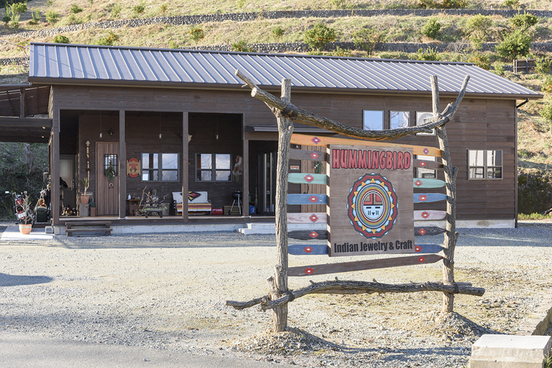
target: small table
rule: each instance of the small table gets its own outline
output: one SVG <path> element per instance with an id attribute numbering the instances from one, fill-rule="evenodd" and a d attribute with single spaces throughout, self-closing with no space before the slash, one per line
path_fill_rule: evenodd
<path id="1" fill-rule="evenodd" d="M 147 208 L 143 210 L 146 218 L 148 218 L 149 214 L 157 214 L 161 219 L 163 216 L 163 212 L 162 208 Z"/>

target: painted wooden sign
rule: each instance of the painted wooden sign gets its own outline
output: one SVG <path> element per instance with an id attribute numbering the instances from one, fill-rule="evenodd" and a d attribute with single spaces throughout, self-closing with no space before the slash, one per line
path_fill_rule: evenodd
<path id="1" fill-rule="evenodd" d="M 421 188 L 425 189 L 434 188 L 440 188 L 445 186 L 447 184 L 442 180 L 437 179 L 421 178 L 413 178 L 413 184 L 414 188 Z"/>
<path id="2" fill-rule="evenodd" d="M 415 227 L 415 235 L 427 236 L 436 235 L 440 234 L 445 232 L 445 229 L 438 227 Z"/>
<path id="3" fill-rule="evenodd" d="M 414 211 L 414 220 L 418 221 L 429 220 L 441 220 L 445 218 L 446 216 L 446 211 L 430 210 L 416 210 L 418 211 Z"/>
<path id="4" fill-rule="evenodd" d="M 441 260 L 442 256 L 431 254 L 419 255 L 403 257 L 387 258 L 350 262 L 293 267 L 288 268 L 288 276 L 306 276 L 336 273 L 348 272 L 366 270 L 384 268 L 425 264 L 434 263 Z"/>
<path id="5" fill-rule="evenodd" d="M 330 256 L 343 256 L 402 253 L 414 253 L 413 192 L 412 148 L 388 146 L 383 147 L 362 145 L 363 146 L 337 145 L 331 144 L 330 149 L 330 179 L 335 178 L 329 188 L 331 218 L 328 225 L 329 233 L 328 245 Z"/>
<path id="6" fill-rule="evenodd" d="M 326 194 L 288 194 L 287 199 L 287 203 L 291 205 L 300 205 L 321 204 L 326 204 L 327 198 Z"/>
<path id="7" fill-rule="evenodd" d="M 290 238 L 302 240 L 308 240 L 312 239 L 325 240 L 329 237 L 326 230 L 295 230 L 293 231 L 288 231 L 288 235 Z"/>
<path id="8" fill-rule="evenodd" d="M 327 223 L 327 213 L 288 213 L 287 219 L 287 223 L 292 224 L 306 224 L 310 223 L 314 224 Z"/>
<path id="9" fill-rule="evenodd" d="M 316 151 L 311 151 L 296 149 L 290 149 L 290 159 L 306 160 L 313 161 L 327 161 L 328 157 L 327 153 Z"/>
<path id="10" fill-rule="evenodd" d="M 327 184 L 327 175 L 323 174 L 298 173 L 289 173 L 288 176 L 288 182 L 292 183 L 305 184 Z"/>
<path id="11" fill-rule="evenodd" d="M 447 198 L 446 194 L 438 193 L 414 193 L 414 203 L 425 203 L 443 201 Z"/>
<path id="12" fill-rule="evenodd" d="M 353 145 L 378 147 L 380 149 L 398 149 L 402 150 L 407 149 L 411 149 L 414 155 L 419 155 L 441 157 L 441 150 L 435 147 L 410 145 L 395 144 L 373 141 L 331 137 L 293 134 L 290 143 L 311 146 L 319 146 L 326 147 L 332 144 L 345 145 L 349 146 Z"/>
<path id="13" fill-rule="evenodd" d="M 293 244 L 288 246 L 288 253 L 294 255 L 317 255 L 328 254 L 328 248 L 327 244 Z M 438 253 L 443 249 L 442 246 L 435 244 L 419 244 L 415 246 L 415 253 Z"/>

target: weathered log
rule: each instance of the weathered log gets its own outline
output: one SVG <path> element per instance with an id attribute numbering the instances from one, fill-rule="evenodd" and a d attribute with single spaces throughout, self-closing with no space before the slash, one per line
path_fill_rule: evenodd
<path id="1" fill-rule="evenodd" d="M 362 139 L 366 139 L 378 141 L 385 140 L 391 140 L 410 135 L 423 132 L 427 133 L 438 127 L 443 126 L 450 121 L 458 108 L 465 94 L 468 82 L 470 78 L 468 74 L 464 79 L 461 90 L 454 104 L 449 104 L 442 113 L 435 117 L 429 122 L 425 124 L 417 126 L 397 129 L 381 130 L 376 131 L 372 130 L 365 130 L 347 126 L 336 121 L 320 116 L 299 108 L 289 102 L 278 98 L 260 88 L 249 78 L 238 70 L 235 71 L 236 76 L 245 82 L 251 89 L 251 95 L 256 98 L 264 102 L 271 108 L 280 111 L 282 115 L 289 117 L 293 121 L 315 127 L 326 129 L 344 135 Z"/>
<path id="2" fill-rule="evenodd" d="M 266 297 L 256 298 L 247 302 L 231 301 L 226 301 L 226 305 L 233 307 L 240 310 L 260 304 L 262 310 L 268 310 L 290 302 L 305 295 L 319 293 L 341 293 L 345 294 L 356 293 L 385 293 L 389 292 L 398 293 L 406 293 L 428 291 L 432 291 L 443 292 L 449 294 L 464 294 L 477 296 L 481 296 L 486 292 L 484 288 L 473 287 L 468 283 L 459 283 L 451 285 L 447 285 L 439 282 L 413 283 L 403 284 L 387 284 L 376 282 L 350 281 L 335 280 L 316 283 L 312 282 L 311 285 L 301 289 L 289 291 L 277 300 L 270 300 Z"/>

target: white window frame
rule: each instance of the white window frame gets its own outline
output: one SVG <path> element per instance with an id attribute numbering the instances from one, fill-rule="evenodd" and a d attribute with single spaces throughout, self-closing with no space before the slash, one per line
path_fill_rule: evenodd
<path id="1" fill-rule="evenodd" d="M 390 120 L 389 118 L 390 124 L 390 129 L 396 129 L 405 128 L 410 126 L 410 111 L 396 111 L 392 110 L 389 112 Z"/>
<path id="2" fill-rule="evenodd" d="M 468 180 L 502 180 L 504 176 L 503 163 L 503 150 L 472 150 L 468 149 L 467 154 L 468 165 L 467 170 Z M 493 152 L 496 157 L 499 152 L 499 159 L 500 161 L 499 165 L 489 165 L 489 154 Z M 499 169 L 500 177 L 489 177 L 489 169 Z M 481 155 L 481 158 L 474 158 L 478 161 L 474 166 L 470 161 L 473 154 Z M 474 170 L 478 169 L 482 170 L 482 176 L 478 177 L 473 176 Z"/>
<path id="3" fill-rule="evenodd" d="M 431 169 L 420 167 L 416 167 L 416 171 L 415 173 L 417 178 L 437 178 L 437 172 L 435 169 Z M 424 161 L 430 161 L 437 162 L 436 157 L 432 156 L 416 155 L 415 158 L 416 159 Z"/>
<path id="4" fill-rule="evenodd" d="M 416 112 L 416 126 L 419 126 L 425 124 L 428 120 L 433 118 L 433 113 L 431 112 Z M 424 132 L 417 133 L 416 135 L 423 136 L 436 136 L 436 132 L 433 128 L 432 131 L 428 133 Z"/>

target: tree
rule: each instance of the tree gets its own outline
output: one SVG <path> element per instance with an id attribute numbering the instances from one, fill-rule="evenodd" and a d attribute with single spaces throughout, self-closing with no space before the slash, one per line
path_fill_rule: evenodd
<path id="1" fill-rule="evenodd" d="M 533 37 L 527 34 L 523 30 L 519 29 L 513 32 L 506 35 L 503 41 L 496 46 L 496 50 L 499 55 L 507 59 L 512 60 L 519 56 L 524 57 L 529 53 L 530 48 Z"/>
<path id="2" fill-rule="evenodd" d="M 335 29 L 329 27 L 322 23 L 317 23 L 311 29 L 306 31 L 304 37 L 304 42 L 308 44 L 312 48 L 316 50 L 320 51 L 325 48 L 328 43 L 335 41 L 336 37 L 336 33 Z"/>

